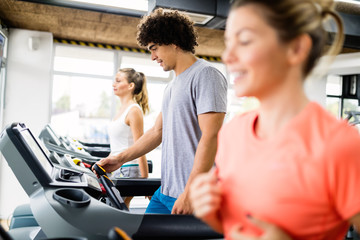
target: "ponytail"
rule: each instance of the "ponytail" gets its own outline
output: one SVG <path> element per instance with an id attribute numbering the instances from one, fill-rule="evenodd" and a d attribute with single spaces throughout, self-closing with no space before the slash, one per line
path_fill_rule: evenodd
<path id="1" fill-rule="evenodd" d="M 134 93 L 135 101 L 139 104 L 142 109 L 143 113 L 145 114 L 150 111 L 149 110 L 148 99 L 148 95 L 146 83 L 146 79 L 145 75 L 141 72 L 137 72 L 137 73 L 139 76 L 139 84 L 140 86 L 138 91 L 136 93 L 136 89 L 135 87 Z"/>
<path id="2" fill-rule="evenodd" d="M 330 48 L 327 52 L 326 55 L 332 56 L 336 56 L 342 50 L 344 41 L 344 29 L 343 22 L 341 18 L 338 13 L 331 9 L 324 9 L 322 13 L 323 18 L 327 17 L 328 16 L 332 17 L 336 24 L 337 28 L 337 33 Z"/>

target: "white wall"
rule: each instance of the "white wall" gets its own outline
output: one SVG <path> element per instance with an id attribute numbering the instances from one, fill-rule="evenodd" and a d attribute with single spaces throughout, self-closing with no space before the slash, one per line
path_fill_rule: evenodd
<path id="1" fill-rule="evenodd" d="M 331 65 L 329 69 L 329 73 L 333 74 L 342 75 L 359 74 L 360 72 L 360 53 L 350 53 L 346 54 L 343 54 L 336 57 L 334 61 Z"/>
<path id="2" fill-rule="evenodd" d="M 333 59 L 327 57 L 323 57 L 320 61 L 318 65 L 311 74 L 308 78 L 305 83 L 305 91 L 307 95 L 310 99 L 319 103 L 325 107 L 326 105 L 326 74 L 342 75 L 359 74 L 360 72 L 360 53 L 350 53 L 338 55 Z"/>
<path id="3" fill-rule="evenodd" d="M 314 101 L 318 103 L 324 107 L 326 107 L 326 76 L 322 75 L 312 74 L 306 79 L 304 87 L 307 97 L 312 101 Z"/>
<path id="4" fill-rule="evenodd" d="M 5 86 L 5 98 L 4 121 L 2 129 L 7 125 L 14 122 L 22 122 L 26 124 L 37 137 L 41 130 L 50 119 L 51 99 L 51 77 L 53 46 L 53 37 L 51 33 L 16 29 L 10 29 L 7 68 L 7 74 Z M 0 218 L 7 218 L 16 206 L 22 203 L 28 202 L 27 196 L 19 184 L 17 180 L 8 166 L 3 156 L 0 160 Z M 32 45 L 33 49 L 31 50 L 29 44 L 29 40 L 32 36 L 35 40 Z"/>

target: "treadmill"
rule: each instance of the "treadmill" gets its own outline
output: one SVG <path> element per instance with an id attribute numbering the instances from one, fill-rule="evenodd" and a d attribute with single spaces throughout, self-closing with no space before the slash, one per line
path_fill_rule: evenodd
<path id="1" fill-rule="evenodd" d="M 59 155 L 63 155 L 68 154 L 76 158 L 80 158 L 81 159 L 85 162 L 89 164 L 92 164 L 96 162 L 101 159 L 101 157 L 95 156 L 93 156 L 82 147 L 80 146 L 76 146 L 75 143 L 72 143 L 68 140 L 64 138 L 60 137 L 59 138 L 48 123 L 43 129 L 40 134 L 39 137 L 43 142 L 44 144 L 49 150 L 57 152 Z"/>
<path id="2" fill-rule="evenodd" d="M 108 232 L 116 226 L 123 230 L 134 239 L 223 239 L 223 236 L 213 231 L 210 227 L 191 215 L 180 215 L 146 214 L 132 212 L 123 207 L 121 195 L 117 188 L 102 181 L 111 204 L 107 204 L 98 200 L 102 193 L 99 181 L 96 177 L 78 171 L 53 164 L 46 153 L 48 151 L 23 123 L 14 123 L 4 129 L 0 136 L 0 149 L 13 172 L 29 197 L 31 209 L 42 230 L 48 238 L 73 237 L 84 237 L 90 240 L 107 240 Z M 120 207 L 114 204 L 114 199 L 120 203 Z M 105 179 L 101 175 L 100 180 Z"/>
<path id="3" fill-rule="evenodd" d="M 65 136 L 64 139 L 67 142 L 71 143 L 75 143 L 77 146 L 82 148 L 91 155 L 97 157 L 106 157 L 110 154 L 111 150 L 110 145 L 109 143 L 90 143 L 74 139 L 70 137 Z"/>
<path id="4" fill-rule="evenodd" d="M 60 137 L 55 133 L 49 123 L 43 129 L 39 135 L 39 137 L 47 148 L 53 152 L 56 152 L 58 155 L 65 156 L 67 155 L 73 158 L 79 158 L 84 162 L 91 165 L 95 163 L 104 157 L 107 157 L 111 152 L 109 144 L 86 143 L 79 141 L 73 139 L 69 137 Z M 153 164 L 151 160 L 147 160 L 149 172 L 150 173 L 152 172 Z"/>

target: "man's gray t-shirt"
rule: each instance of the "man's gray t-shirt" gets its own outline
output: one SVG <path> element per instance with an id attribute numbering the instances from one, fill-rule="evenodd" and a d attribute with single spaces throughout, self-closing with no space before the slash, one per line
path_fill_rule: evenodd
<path id="1" fill-rule="evenodd" d="M 204 60 L 200 59 L 172 80 L 166 88 L 164 92 L 162 111 L 162 119 L 163 123 L 162 136 L 161 192 L 165 195 L 177 198 L 183 192 L 193 166 L 195 154 L 198 144 L 202 134 L 199 126 L 198 115 L 210 112 L 226 112 L 228 83 L 224 76 L 219 71 Z"/>

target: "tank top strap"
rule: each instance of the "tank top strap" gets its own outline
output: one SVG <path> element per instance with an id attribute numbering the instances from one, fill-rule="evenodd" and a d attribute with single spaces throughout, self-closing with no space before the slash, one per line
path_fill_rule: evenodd
<path id="1" fill-rule="evenodd" d="M 132 103 L 134 104 L 129 105 L 126 110 L 122 113 L 121 118 L 122 118 L 122 122 L 125 122 L 125 119 L 128 113 L 132 107 L 138 107 L 141 111 L 141 107 L 136 103 Z"/>

